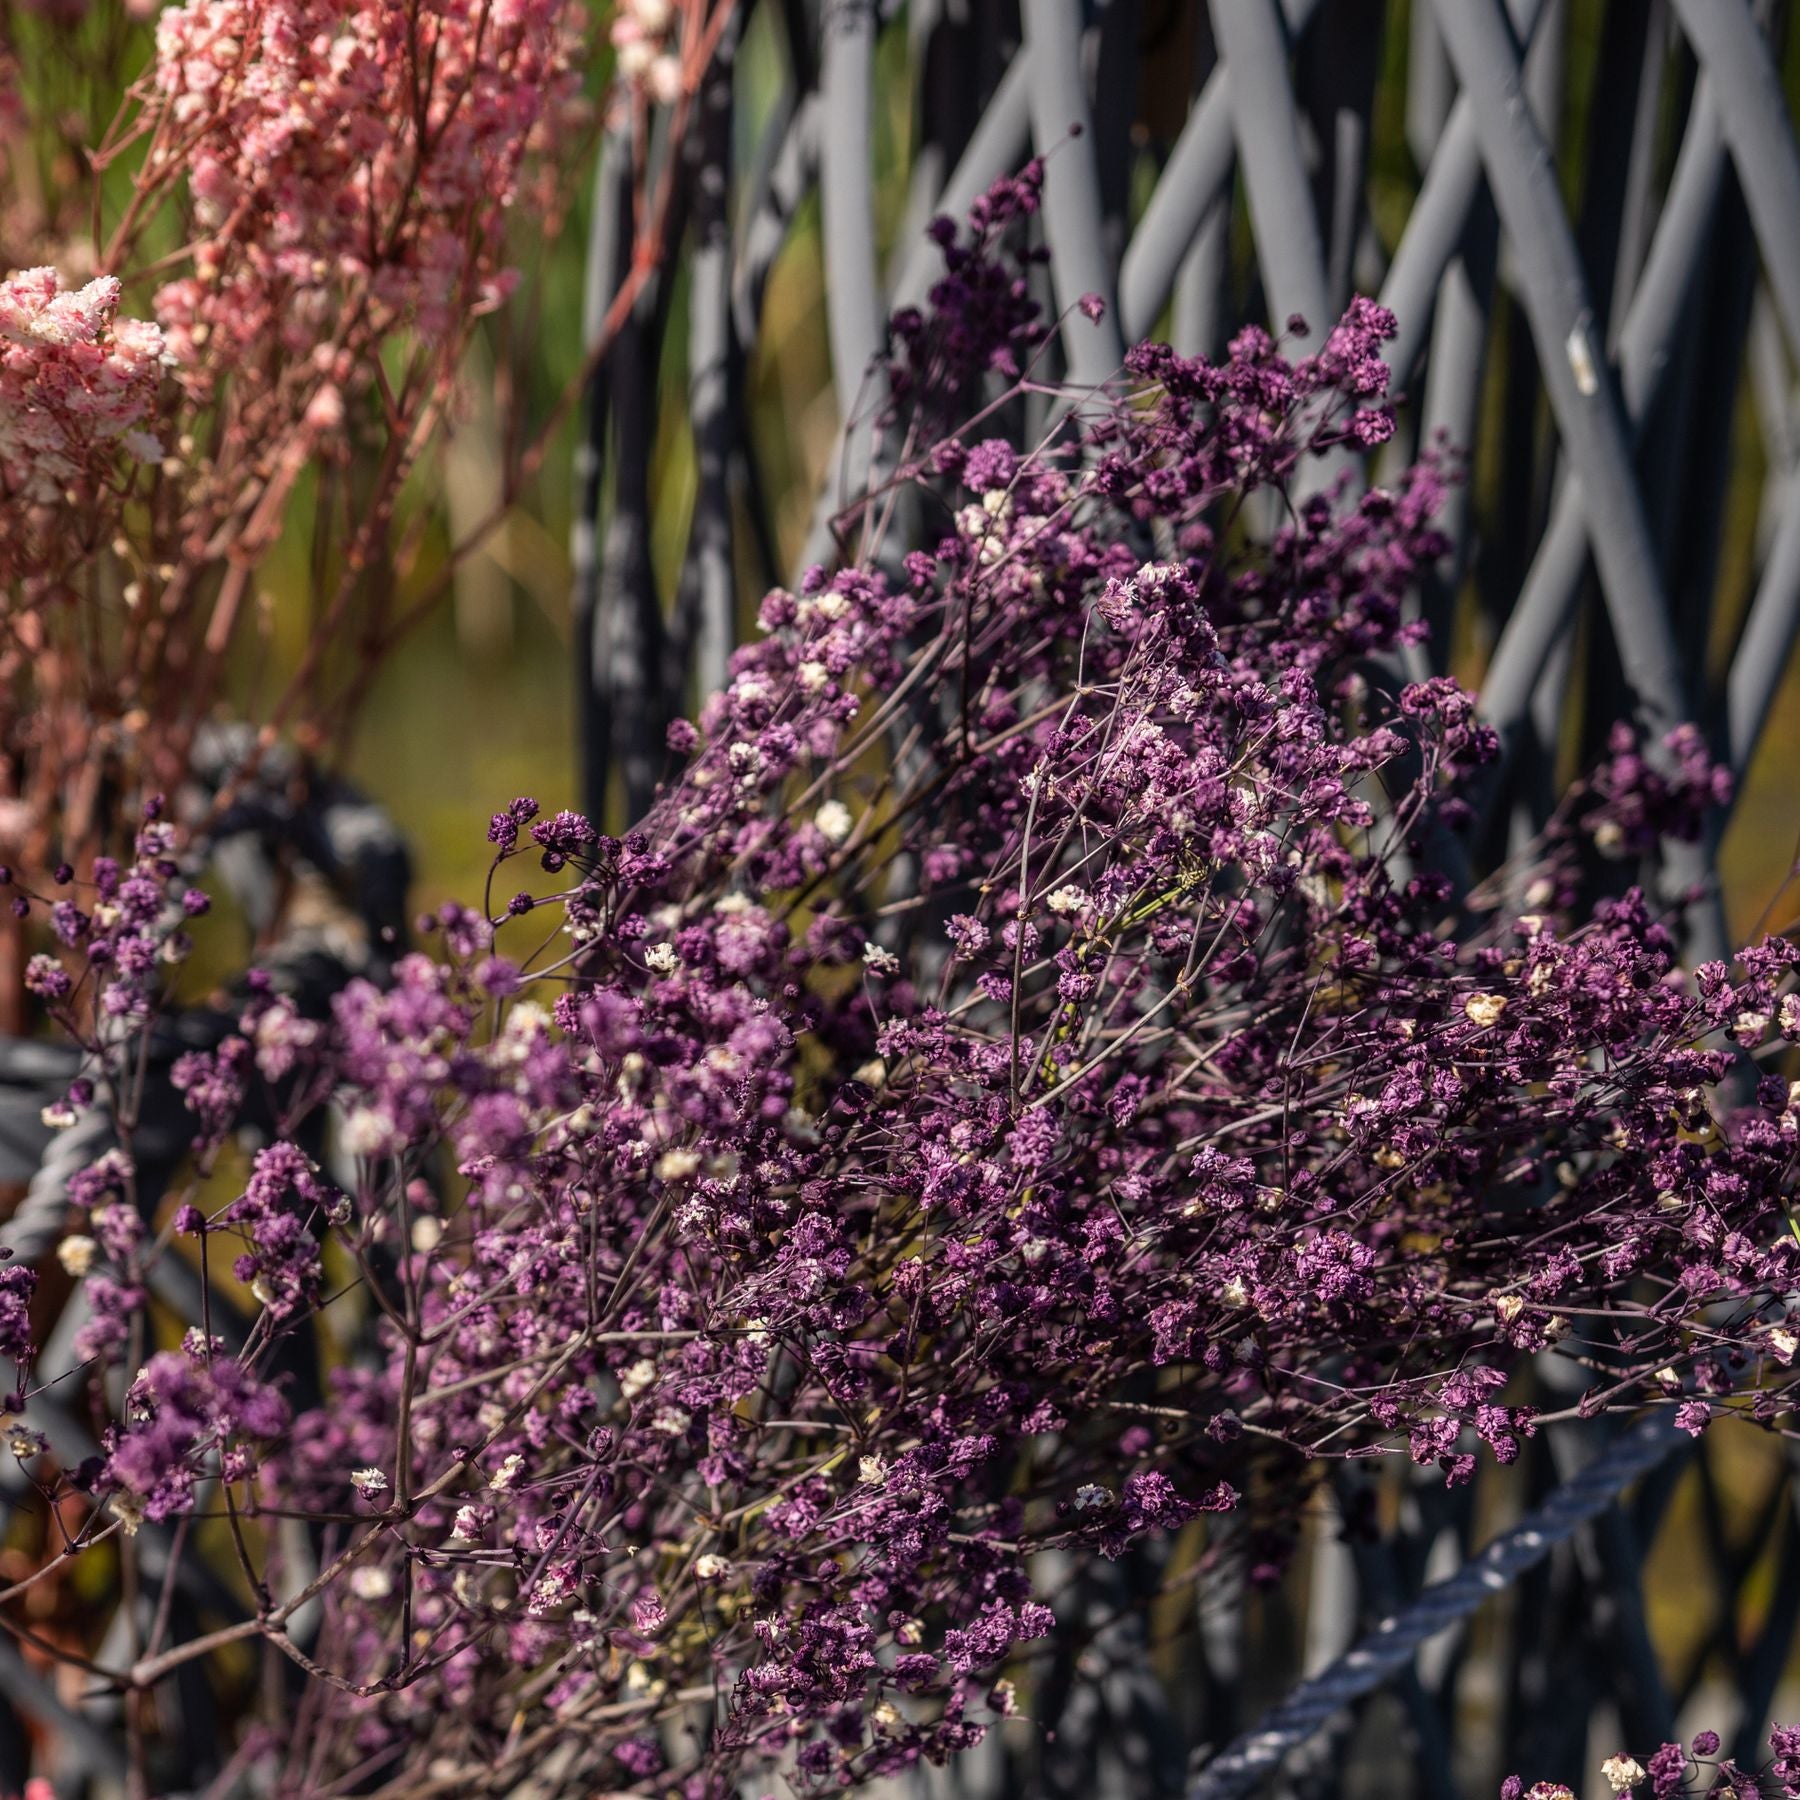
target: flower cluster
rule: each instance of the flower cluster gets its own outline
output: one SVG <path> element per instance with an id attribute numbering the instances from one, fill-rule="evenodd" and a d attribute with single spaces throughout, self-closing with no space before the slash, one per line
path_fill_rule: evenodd
<path id="1" fill-rule="evenodd" d="M 470 0 L 422 7 L 390 0 L 195 0 L 155 11 L 154 49 L 103 138 L 76 155 L 78 116 L 38 122 L 64 148 L 50 158 L 24 134 L 13 162 L 109 170 L 121 196 L 52 177 L 30 259 L 102 271 L 77 293 L 43 267 L 0 283 L 0 577 L 10 626 L 0 653 L 0 732 L 12 761 L 0 850 L 41 879 L 53 844 L 79 863 L 130 830 L 111 797 L 179 789 L 192 775 L 194 734 L 220 697 L 238 640 L 260 627 L 254 573 L 279 539 L 304 476 L 365 455 L 363 474 L 313 515 L 314 577 L 323 587 L 312 645 L 277 706 L 296 724 L 387 646 L 378 617 L 404 585 L 379 574 L 427 495 L 410 479 L 457 404 L 466 348 L 479 323 L 512 289 L 504 231 L 522 200 L 544 235 L 557 231 L 570 173 L 540 153 L 591 126 L 581 91 L 582 11 L 563 0 Z M 141 64 L 149 35 L 117 20 L 73 55 L 96 96 L 106 67 Z M 529 432 L 502 429 L 510 461 L 530 458 Z M 357 655 L 337 655 L 359 599 Z M 466 533 L 439 578 L 445 586 L 472 546 Z"/>
<path id="2" fill-rule="evenodd" d="M 189 1509 L 201 1467 L 215 1468 L 224 1481 L 242 1480 L 255 1465 L 239 1440 L 277 1438 L 288 1427 L 288 1410 L 277 1394 L 225 1353 L 226 1345 L 195 1330 L 181 1350 L 154 1355 L 127 1390 L 125 1422 L 106 1433 L 103 1479 L 112 1492 L 111 1507 L 131 1532 L 144 1520 L 159 1521 Z"/>
<path id="3" fill-rule="evenodd" d="M 78 883 L 73 868 L 62 864 L 54 873 L 54 894 L 33 891 L 6 870 L 4 884 L 12 889 L 11 912 L 20 921 L 43 918 L 58 949 L 31 957 L 24 982 L 64 1027 L 98 1057 L 129 1027 L 146 1022 L 161 994 L 160 966 L 180 963 L 192 949 L 185 925 L 210 907 L 206 894 L 186 884 L 175 828 L 164 817 L 164 801 L 155 796 L 146 803 L 129 864 L 107 856 L 93 858 L 87 879 Z M 88 1103 L 93 1083 L 84 1082 L 70 1098 L 71 1112 Z"/>
<path id="4" fill-rule="evenodd" d="M 107 527 L 131 462 L 158 462 L 163 449 L 153 432 L 163 360 L 162 335 L 152 323 L 118 316 L 120 283 L 106 276 L 70 292 L 56 269 L 36 267 L 0 283 L 0 583 L 42 574 L 70 535 L 92 544 Z"/>
<path id="5" fill-rule="evenodd" d="M 671 105 L 680 97 L 684 80 L 677 37 L 681 20 L 676 0 L 623 0 L 612 21 L 608 35 L 616 53 L 616 68 L 619 79 L 658 104 Z"/>
<path id="6" fill-rule="evenodd" d="M 1708 1729 L 1695 1734 L 1687 1748 L 1676 1742 L 1665 1742 L 1644 1764 L 1628 1753 L 1618 1753 L 1604 1760 L 1600 1771 L 1614 1795 L 1654 1796 L 1654 1800 L 1680 1800 L 1689 1795 L 1731 1796 L 1733 1800 L 1795 1800 L 1800 1794 L 1800 1727 L 1774 1724 L 1768 1733 L 1770 1760 L 1760 1768 L 1746 1768 L 1729 1758 L 1720 1758 L 1722 1741 L 1718 1732 Z M 1542 1781 L 1527 1789 L 1519 1776 L 1510 1776 L 1501 1784 L 1501 1800 L 1572 1800 L 1572 1790 L 1558 1782 Z"/>
<path id="7" fill-rule="evenodd" d="M 459 316 L 494 303 L 496 230 L 533 132 L 571 93 L 564 0 L 472 0 L 420 10 L 381 0 L 345 7 L 314 0 L 195 0 L 159 15 L 154 82 L 176 129 L 202 240 L 191 272 L 159 289 L 155 306 L 178 366 L 196 372 L 209 342 L 208 362 L 267 356 L 336 358 L 357 313 L 367 313 L 374 328 L 409 320 L 427 337 L 443 336 Z"/>
<path id="8" fill-rule="evenodd" d="M 1621 722 L 1609 735 L 1607 756 L 1593 772 L 1586 785 L 1591 803 L 1583 812 L 1582 825 L 1602 854 L 1616 858 L 1644 856 L 1662 841 L 1698 841 L 1708 814 L 1731 799 L 1731 770 L 1715 760 L 1702 733 L 1691 724 L 1678 727 L 1664 738 L 1660 763 L 1644 750 L 1631 726 Z"/>
<path id="9" fill-rule="evenodd" d="M 892 403 L 919 417 L 926 430 L 950 428 L 975 410 L 990 376 L 1017 381 L 1049 334 L 1024 269 L 1008 238 L 1042 207 L 1043 163 L 1033 159 L 1016 176 L 1003 179 L 977 200 L 966 223 L 940 216 L 928 229 L 944 258 L 944 272 L 931 287 L 925 309 L 903 308 L 890 321 L 892 352 L 887 374 Z"/>
<path id="10" fill-rule="evenodd" d="M 254 1306 L 228 1375 L 210 1337 L 147 1364 L 87 1491 L 127 1523 L 175 1514 L 217 1480 L 243 1533 L 296 1513 L 330 1527 L 310 1612 L 273 1603 L 253 1622 L 349 1695 L 307 1734 L 308 1780 L 348 1780 L 374 1763 L 448 1783 L 532 1771 L 572 1792 L 658 1785 L 711 1796 L 758 1775 L 824 1791 L 949 1757 L 1033 1702 L 1035 1648 L 1057 1619 L 1038 1553 L 1078 1568 L 1159 1534 L 1216 1563 L 1220 1514 L 1245 1517 L 1255 1580 L 1279 1579 L 1312 1470 L 1335 1456 L 1392 1456 L 1466 1482 L 1483 1454 L 1507 1463 L 1543 1421 L 1510 1385 L 1522 1362 L 1558 1346 L 1607 1371 L 1571 1412 L 1676 1408 L 1692 1430 L 1728 1413 L 1768 1423 L 1791 1406 L 1800 1243 L 1783 1226 L 1800 1097 L 1748 1059 L 1800 1033 L 1796 949 L 1775 939 L 1684 977 L 1673 931 L 1637 888 L 1594 902 L 1567 876 L 1534 913 L 1459 911 L 1427 855 L 1495 741 L 1450 682 L 1383 690 L 1365 672 L 1414 634 L 1408 594 L 1437 555 L 1441 470 L 1285 509 L 1265 542 L 1244 531 L 1245 501 L 1314 456 L 1380 440 L 1384 314 L 1360 303 L 1311 360 L 1245 332 L 1220 364 L 1140 346 L 1114 404 L 1028 456 L 979 431 L 945 437 L 912 471 L 934 536 L 890 568 L 878 556 L 770 593 L 727 686 L 670 735 L 679 770 L 645 820 L 620 838 L 522 797 L 492 816 L 490 906 L 445 906 L 420 923 L 433 947 L 340 994 L 327 1031 L 298 1038 L 274 999 L 182 1072 L 202 1172 L 264 1088 L 282 1128 L 229 1189 L 200 1178 L 170 1197 L 166 1255 L 232 1258 Z M 929 367 L 1004 383 L 1022 315 L 1008 303 L 902 335 Z M 317 1405 L 288 1402 L 280 1357 L 360 1305 L 372 1326 Z M 985 225 L 958 270 L 995 295 L 1022 267 Z M 143 1321 L 146 1252 L 124 1236 L 109 1320 Z"/>

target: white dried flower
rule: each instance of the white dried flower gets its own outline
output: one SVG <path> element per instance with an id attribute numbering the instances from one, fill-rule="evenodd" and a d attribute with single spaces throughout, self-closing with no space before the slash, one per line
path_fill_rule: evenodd
<path id="1" fill-rule="evenodd" d="M 1751 1010 L 1738 1012 L 1733 1022 L 1732 1034 L 1745 1049 L 1755 1048 L 1763 1042 L 1771 1022 L 1768 1014 Z"/>
<path id="2" fill-rule="evenodd" d="M 390 1147 L 394 1133 L 393 1121 L 385 1111 L 370 1107 L 356 1107 L 347 1114 L 340 1129 L 340 1146 L 347 1155 L 358 1157 L 374 1157 L 386 1153 Z"/>
<path id="3" fill-rule="evenodd" d="M 367 1498 L 387 1491 L 390 1485 L 388 1476 L 380 1468 L 371 1466 L 355 1471 L 351 1477 L 351 1485 Z"/>
<path id="4" fill-rule="evenodd" d="M 655 1173 L 658 1179 L 665 1181 L 676 1181 L 688 1179 L 700 1169 L 701 1159 L 697 1152 L 688 1148 L 674 1148 L 663 1153 L 655 1165 Z"/>
<path id="5" fill-rule="evenodd" d="M 1047 896 L 1046 905 L 1051 913 L 1064 917 L 1071 917 L 1080 913 L 1088 905 L 1088 896 L 1085 890 L 1073 883 L 1058 888 Z"/>
<path id="6" fill-rule="evenodd" d="M 48 1441 L 44 1434 L 18 1421 L 9 1427 L 6 1441 L 9 1452 L 21 1461 L 42 1453 L 48 1446 Z"/>
<path id="7" fill-rule="evenodd" d="M 730 1572 L 731 1566 L 727 1558 L 715 1553 L 706 1553 L 696 1559 L 693 1572 L 697 1580 L 704 1582 L 715 1582 L 723 1580 Z"/>
<path id="8" fill-rule="evenodd" d="M 657 55 L 654 44 L 645 38 L 633 38 L 617 47 L 616 68 L 620 78 L 628 82 L 642 79 Z"/>
<path id="9" fill-rule="evenodd" d="M 1617 1754 L 1603 1762 L 1600 1770 L 1615 1794 L 1625 1793 L 1644 1779 L 1646 1774 L 1645 1768 L 1629 1755 Z"/>
<path id="10" fill-rule="evenodd" d="M 675 55 L 666 53 L 654 59 L 647 73 L 646 86 L 651 96 L 659 105 L 672 106 L 681 98 L 684 88 L 684 78 L 680 61 Z"/>
<path id="11" fill-rule="evenodd" d="M 823 836 L 834 845 L 839 845 L 846 841 L 853 831 L 855 822 L 850 809 L 840 800 L 833 798 L 826 801 L 819 807 L 814 817 L 814 823 Z"/>
<path id="12" fill-rule="evenodd" d="M 366 1600 L 376 1600 L 387 1597 L 392 1591 L 393 1585 L 392 1577 L 386 1569 L 378 1566 L 360 1566 L 352 1571 L 349 1580 L 351 1591 L 359 1598 Z"/>
<path id="13" fill-rule="evenodd" d="M 680 967 L 680 960 L 672 944 L 664 942 L 650 947 L 645 953 L 645 964 L 653 973 L 664 976 L 672 975 Z"/>
<path id="14" fill-rule="evenodd" d="M 872 941 L 866 941 L 863 950 L 863 959 L 868 972 L 877 976 L 891 976 L 899 972 L 900 964 L 898 957 Z"/>
<path id="15" fill-rule="evenodd" d="M 524 1456 L 519 1453 L 512 1453 L 505 1458 L 490 1478 L 489 1485 L 491 1490 L 504 1491 L 514 1486 L 524 1468 Z"/>
<path id="16" fill-rule="evenodd" d="M 1495 994 L 1482 992 L 1469 995 L 1464 1002 L 1463 1009 L 1466 1016 L 1479 1027 L 1486 1028 L 1497 1023 L 1507 1008 L 1508 1003 L 1505 997 Z"/>
<path id="17" fill-rule="evenodd" d="M 618 1378 L 622 1397 L 629 1403 L 656 1382 L 657 1366 L 650 1358 L 641 1358 L 622 1371 Z"/>
<path id="18" fill-rule="evenodd" d="M 656 37 L 663 34 L 669 27 L 673 18 L 673 0 L 627 0 L 628 9 L 645 35 Z"/>
<path id="19" fill-rule="evenodd" d="M 65 1272 L 78 1281 L 89 1272 L 101 1248 L 93 1237 L 81 1234 L 73 1234 L 60 1241 L 57 1250 L 58 1260 Z"/>

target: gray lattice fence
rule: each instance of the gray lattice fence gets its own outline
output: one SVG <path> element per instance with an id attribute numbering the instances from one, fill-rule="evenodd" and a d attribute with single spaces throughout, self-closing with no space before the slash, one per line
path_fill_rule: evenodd
<path id="1" fill-rule="evenodd" d="M 776 9 L 783 83 L 773 105 L 756 105 L 730 39 L 687 144 L 652 152 L 686 159 L 684 305 L 667 278 L 650 290 L 593 388 L 579 482 L 575 597 L 589 803 L 635 814 L 653 792 L 662 723 L 718 678 L 757 580 L 788 574 L 744 394 L 772 268 L 816 195 L 824 319 L 841 420 L 800 560 L 830 559 L 830 522 L 878 473 L 869 421 L 886 312 L 922 299 L 936 265 L 921 230 L 1037 151 L 1050 155 L 1043 221 L 1057 310 L 1093 291 L 1109 302 L 1105 327 L 1068 333 L 1060 372 L 1075 384 L 1104 381 L 1140 336 L 1215 353 L 1242 320 L 1330 322 L 1355 290 L 1378 295 L 1401 321 L 1391 361 L 1404 412 L 1395 459 L 1442 440 L 1472 449 L 1472 479 L 1450 502 L 1448 564 L 1416 597 L 1434 632 L 1410 672 L 1476 672 L 1505 757 L 1483 798 L 1476 859 L 1487 867 L 1543 824 L 1557 781 L 1623 715 L 1656 733 L 1695 720 L 1741 779 L 1758 749 L 1800 628 L 1800 458 L 1792 385 L 1800 348 L 1800 161 L 1783 74 L 1783 9 L 1745 0 L 1246 0 L 1186 3 L 790 0 Z M 1493 1757 L 1573 1773 L 1616 1746 L 1587 1741 L 1597 1723 L 1642 1746 L 1667 1736 L 1704 1681 L 1724 1679 L 1744 1721 L 1736 1753 L 1752 1761 L 1800 1619 L 1800 1538 L 1784 1464 L 1746 1504 L 1727 1506 L 1713 1452 L 1646 1427 L 1599 1446 L 1574 1427 L 1546 1438 L 1500 1486 L 1451 1498 L 1402 1485 L 1397 1527 L 1320 1531 L 1309 1596 L 1248 1597 L 1228 1555 L 1214 1578 L 1140 1558 L 1077 1598 L 1038 1693 L 1054 1743 L 990 1748 L 939 1785 L 980 1794 L 1245 1794 L 1281 1766 L 1292 1791 L 1451 1794 L 1494 1777 Z M 649 554 L 655 370 L 670 334 L 684 331 L 697 476 L 688 554 L 676 592 L 658 596 Z M 1658 1530 L 1678 1536 L 1708 1623 L 1675 1653 L 1658 1636 L 1640 1574 Z M 589 263 L 593 327 L 632 242 L 622 139 L 601 157 Z M 905 169 L 883 168 L 875 136 L 883 74 L 904 62 L 914 122 Z M 1692 953 L 1724 948 L 1715 865 L 1723 824 L 1671 877 L 1708 890 Z M 905 183 L 905 222 L 884 262 L 876 225 L 883 182 Z M 1339 1488 L 1351 1526 L 1370 1496 Z"/>

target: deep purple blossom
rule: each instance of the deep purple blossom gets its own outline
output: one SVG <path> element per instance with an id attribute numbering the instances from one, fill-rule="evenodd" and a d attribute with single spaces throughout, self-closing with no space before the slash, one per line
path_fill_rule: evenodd
<path id="1" fill-rule="evenodd" d="M 1771 941 L 1684 978 L 1675 932 L 1635 885 L 1598 900 L 1585 884 L 1590 843 L 1653 858 L 1722 792 L 1697 739 L 1679 735 L 1656 770 L 1618 739 L 1510 907 L 1455 909 L 1425 850 L 1456 827 L 1495 738 L 1451 681 L 1378 692 L 1365 671 L 1419 636 L 1411 595 L 1437 557 L 1445 471 L 1430 460 L 1361 495 L 1276 506 L 1266 541 L 1239 525 L 1312 459 L 1385 436 L 1387 314 L 1359 301 L 1309 358 L 1248 329 L 1218 362 L 1137 346 L 1116 398 L 1027 456 L 964 424 L 1025 371 L 1046 335 L 1015 230 L 1039 205 L 1037 165 L 934 234 L 946 266 L 927 308 L 893 325 L 889 402 L 927 448 L 910 470 L 933 541 L 771 592 L 725 686 L 669 742 L 683 762 L 645 819 L 617 843 L 581 816 L 515 800 L 491 820 L 496 916 L 453 902 L 432 915 L 433 949 L 347 987 L 315 1029 L 264 980 L 239 1034 L 176 1065 L 202 1174 L 175 1201 L 176 1250 L 136 1227 L 129 1148 L 76 1195 L 93 1391 L 147 1329 L 154 1254 L 218 1256 L 260 1308 L 242 1350 L 200 1336 L 131 1380 L 92 1489 L 127 1523 L 182 1514 L 203 1482 L 367 1539 L 334 1575 L 308 1655 L 359 1695 L 312 1765 L 345 1782 L 387 1741 L 456 1711 L 500 1743 L 522 1715 L 641 1781 L 662 1778 L 652 1722 L 724 1682 L 695 1792 L 720 1791 L 760 1765 L 843 1786 L 964 1750 L 1009 1706 L 996 1678 L 1055 1623 L 1031 1582 L 1043 1550 L 1083 1563 L 1232 1512 L 1248 1579 L 1278 1581 L 1318 1462 L 1348 1455 L 1408 1458 L 1457 1483 L 1516 1455 L 1538 1419 L 1506 1397 L 1516 1367 L 1618 1321 L 1589 1411 L 1669 1407 L 1686 1429 L 1785 1398 L 1799 1378 L 1774 1305 L 1800 1284 L 1800 1243 L 1776 1229 L 1800 1123 L 1792 1090 L 1733 1078 L 1745 1040 L 1800 1029 L 1792 947 Z M 52 917 L 121 1024 L 93 1059 L 116 1082 L 156 1004 L 180 887 L 161 825 L 101 907 Z M 357 1308 L 373 1322 L 371 1354 L 331 1360 L 328 1398 L 287 1413 L 275 1352 Z M 0 1269 L 0 1352 L 29 1363 L 29 1271 Z M 224 1154 L 266 1087 L 285 1108 L 241 1175 Z M 909 754 L 873 775 L 888 728 L 918 720 Z M 33 991 L 64 1001 L 75 978 L 46 957 Z"/>

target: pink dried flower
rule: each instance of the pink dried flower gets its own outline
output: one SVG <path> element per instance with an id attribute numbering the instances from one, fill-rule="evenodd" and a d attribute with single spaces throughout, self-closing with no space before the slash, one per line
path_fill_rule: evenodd
<path id="1" fill-rule="evenodd" d="M 39 266 L 0 282 L 0 488 L 0 581 L 42 572 L 56 553 L 73 515 L 79 539 L 89 541 L 103 528 L 121 485 L 121 455 L 140 461 L 161 459 L 161 446 L 142 426 L 155 415 L 164 347 L 159 329 L 145 321 L 118 317 L 120 282 L 103 276 L 71 292 L 56 269 Z"/>

